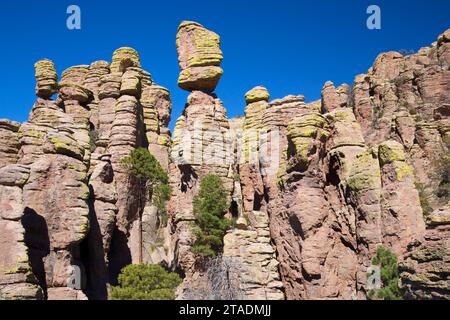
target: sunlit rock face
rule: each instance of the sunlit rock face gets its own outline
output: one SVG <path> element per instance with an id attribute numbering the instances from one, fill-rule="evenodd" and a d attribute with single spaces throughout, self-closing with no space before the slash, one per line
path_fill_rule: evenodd
<path id="1" fill-rule="evenodd" d="M 198 23 L 191 21 L 184 21 L 179 25 L 176 41 L 180 71 L 178 82 L 179 87 L 185 90 L 190 91 L 199 90 L 207 92 L 213 92 L 223 74 L 223 70 L 219 67 L 223 58 L 220 46 L 220 37 L 215 33 L 208 30 Z"/>
<path id="2" fill-rule="evenodd" d="M 0 150 L 1 195 L 2 261 L 0 288 L 1 299 L 107 299 L 109 285 L 117 283 L 117 274 L 123 266 L 132 262 L 172 263 L 166 246 L 157 245 L 166 234 L 152 203 L 141 204 L 136 196 L 139 186 L 120 164 L 122 158 L 136 147 L 148 148 L 164 167 L 168 168 L 170 137 L 169 124 L 171 109 L 171 99 L 167 90 L 153 82 L 149 73 L 142 69 L 137 51 L 130 48 L 121 48 L 114 52 L 111 64 L 105 61 L 97 61 L 91 64 L 71 67 L 63 72 L 59 81 L 53 62 L 46 59 L 36 63 L 36 100 L 28 121 L 21 124 L 5 120 L 0 121 L 0 137 L 3 146 Z M 144 255 L 144 246 L 158 249 L 159 256 Z M 143 222 L 151 210 L 157 221 L 149 226 Z M 144 224 L 143 238 L 135 237 Z M 58 98 L 52 100 L 54 93 Z"/>
<path id="3" fill-rule="evenodd" d="M 232 297 L 238 299 L 368 299 L 367 272 L 379 246 L 385 246 L 395 253 L 399 260 L 401 285 L 408 299 L 449 299 L 449 240 L 448 187 L 445 176 L 449 144 L 450 31 L 445 32 L 429 47 L 407 57 L 395 52 L 381 53 L 366 74 L 356 75 L 353 85 L 325 83 L 318 101 L 308 102 L 299 94 L 271 100 L 269 89 L 259 84 L 242 95 L 243 116 L 229 119 L 224 105 L 214 91 L 222 75 L 220 37 L 196 22 L 184 21 L 179 25 L 176 42 L 180 71 L 178 86 L 190 93 L 182 114 L 176 114 L 173 136 L 168 128 L 173 113 L 170 92 L 153 81 L 152 76 L 142 68 L 139 52 L 129 47 L 118 48 L 110 60 L 67 68 L 59 78 L 52 61 L 45 59 L 35 63 L 36 99 L 26 123 L 0 119 L 0 299 L 107 299 L 121 269 L 131 263 L 160 264 L 182 276 L 184 280 L 177 290 L 177 299 L 195 299 Z M 221 257 L 205 264 L 218 272 L 225 270 L 232 276 L 233 292 L 203 292 L 211 289 L 211 273 L 204 268 L 205 262 L 192 249 L 195 242 L 193 202 L 203 177 L 210 174 L 220 177 L 226 191 L 229 208 L 222 214 L 235 222 L 224 236 Z M 148 190 L 122 165 L 122 159 L 139 146 L 148 149 L 168 173 L 172 193 L 164 212 L 142 195 Z"/>
<path id="4" fill-rule="evenodd" d="M 450 207 L 448 206 L 437 210 L 427 217 L 427 229 L 422 241 L 416 241 L 409 246 L 404 261 L 400 264 L 401 278 L 402 285 L 406 293 L 406 297 L 410 299 L 433 299 L 446 300 L 450 299 L 449 291 L 448 272 L 450 236 Z"/>

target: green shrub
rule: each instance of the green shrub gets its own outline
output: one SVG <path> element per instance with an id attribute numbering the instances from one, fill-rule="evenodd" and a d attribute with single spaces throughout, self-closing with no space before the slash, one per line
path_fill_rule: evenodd
<path id="1" fill-rule="evenodd" d="M 226 231 L 230 226 L 232 222 L 224 217 L 224 213 L 228 206 L 226 192 L 220 178 L 214 175 L 207 175 L 202 179 L 199 192 L 194 198 L 193 205 L 193 209 L 195 216 L 195 224 L 193 228 L 196 240 L 193 246 L 193 252 L 207 258 L 216 256 L 221 250 L 223 246 L 223 237 Z"/>
<path id="2" fill-rule="evenodd" d="M 124 168 L 139 181 L 141 187 L 145 187 L 148 192 L 148 196 L 159 209 L 164 210 L 165 206 L 165 202 L 169 199 L 171 191 L 170 187 L 168 184 L 168 176 L 166 171 L 161 166 L 156 158 L 145 148 L 138 148 L 131 151 L 130 155 L 122 159 L 121 163 Z"/>
<path id="3" fill-rule="evenodd" d="M 400 76 L 396 78 L 391 81 L 395 86 L 399 87 L 403 85 L 408 82 L 408 79 L 407 78 L 403 76 Z"/>
<path id="4" fill-rule="evenodd" d="M 143 148 L 138 148 L 131 151 L 130 155 L 122 159 L 122 165 L 128 170 L 130 174 L 134 175 L 137 179 L 145 181 L 152 185 L 159 183 L 168 183 L 168 175 L 162 168 L 157 160 L 147 149 Z"/>
<path id="5" fill-rule="evenodd" d="M 399 286 L 399 275 L 397 257 L 392 251 L 387 248 L 380 246 L 377 250 L 376 256 L 372 260 L 372 264 L 375 265 L 380 266 L 382 288 L 377 290 L 371 291 L 369 293 L 369 297 L 371 298 L 375 297 L 386 300 L 402 300 L 402 295 Z"/>
<path id="6" fill-rule="evenodd" d="M 118 278 L 119 285 L 112 287 L 112 291 L 111 296 L 112 300 L 175 300 L 175 291 L 177 287 L 181 282 L 179 275 L 175 273 L 169 273 L 164 268 L 159 265 L 129 265 L 123 268 Z"/>

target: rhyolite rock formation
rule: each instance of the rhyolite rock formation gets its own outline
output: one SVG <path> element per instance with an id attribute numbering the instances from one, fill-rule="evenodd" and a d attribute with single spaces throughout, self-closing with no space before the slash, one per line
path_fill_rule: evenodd
<path id="1" fill-rule="evenodd" d="M 401 275 L 401 279 L 406 291 L 406 297 L 412 299 L 450 299 L 450 288 L 448 279 L 450 258 L 450 206 L 434 211 L 428 218 L 427 223 L 428 227 L 423 239 L 419 241 L 411 243 L 405 256 L 405 260 L 400 264 Z"/>
<path id="2" fill-rule="evenodd" d="M 198 23 L 190 21 L 183 21 L 179 26 L 176 40 L 179 64 L 181 70 L 178 81 L 179 87 L 187 91 L 202 90 L 208 92 L 213 92 L 224 71 L 219 67 L 223 58 L 220 46 L 220 37 L 215 33 L 208 30 Z"/>
<path id="3" fill-rule="evenodd" d="M 222 258 L 238 280 L 233 289 L 241 299 L 368 299 L 367 271 L 379 246 L 390 248 L 398 257 L 402 289 L 407 299 L 450 299 L 450 226 L 448 181 L 441 174 L 449 156 L 450 126 L 450 30 L 445 31 L 431 46 L 407 57 L 395 52 L 381 53 L 366 74 L 357 75 L 352 86 L 345 84 L 336 87 L 330 80 L 324 84 L 321 100 L 306 103 L 302 94 L 271 100 L 268 88 L 256 86 L 245 94 L 245 116 L 229 120 L 223 104 L 214 92 L 222 75 L 220 37 L 196 22 L 184 21 L 179 26 L 176 41 L 180 71 L 178 86 L 190 92 L 184 110 L 177 118 L 172 135 L 169 129 L 172 107 L 169 91 L 154 82 L 150 74 L 142 68 L 138 52 L 128 46 L 114 51 L 111 62 L 101 61 L 67 68 L 59 79 L 52 61 L 45 59 L 35 64 L 37 98 L 26 123 L 0 119 L 0 299 L 107 299 L 121 269 L 129 263 L 157 263 L 179 273 L 184 279 L 177 291 L 177 299 L 199 299 L 219 295 L 207 291 L 210 279 L 203 260 L 191 250 L 195 241 L 193 201 L 203 177 L 211 173 L 220 177 L 227 193 L 229 208 L 223 215 L 236 222 L 224 236 Z M 168 218 L 144 195 L 146 190 L 121 164 L 121 160 L 137 147 L 147 148 L 168 172 L 172 193 L 166 206 Z"/>
<path id="4" fill-rule="evenodd" d="M 36 63 L 36 100 L 28 121 L 22 124 L 1 119 L 0 125 L 2 146 L 0 158 L 1 181 L 0 188 L 2 247 L 0 288 L 1 298 L 38 299 L 107 299 L 109 285 L 115 283 L 122 267 L 132 262 L 136 263 L 170 261 L 168 248 L 161 245 L 154 234 L 164 234 L 159 212 L 151 202 L 138 201 L 141 188 L 120 164 L 121 159 L 136 147 L 148 148 L 164 166 L 168 167 L 170 134 L 168 124 L 170 120 L 171 103 L 168 91 L 153 82 L 149 73 L 141 68 L 138 52 L 131 48 L 120 48 L 113 54 L 112 63 L 101 61 L 69 68 L 63 72 L 59 83 L 53 62 L 45 59 Z M 145 253 L 151 247 L 160 252 L 156 257 Z M 152 214 L 157 221 L 149 226 L 144 222 Z"/>

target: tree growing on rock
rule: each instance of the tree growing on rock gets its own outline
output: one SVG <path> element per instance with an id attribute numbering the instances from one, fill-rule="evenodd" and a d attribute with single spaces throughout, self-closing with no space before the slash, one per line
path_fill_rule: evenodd
<path id="1" fill-rule="evenodd" d="M 171 189 L 168 183 L 168 176 L 166 171 L 161 166 L 157 159 L 145 148 L 138 148 L 131 151 L 130 155 L 121 160 L 121 164 L 128 172 L 132 176 L 137 180 L 140 189 L 138 194 L 139 198 L 138 202 L 140 206 L 139 242 L 141 245 L 139 249 L 139 262 L 143 262 L 142 241 L 142 212 L 147 202 L 152 202 L 159 210 L 159 219 L 160 225 L 165 225 L 167 221 L 167 214 L 165 208 L 165 204 L 168 200 L 171 193 Z"/>
<path id="2" fill-rule="evenodd" d="M 232 222 L 223 216 L 228 206 L 226 192 L 220 177 L 213 175 L 207 175 L 202 179 L 199 192 L 194 198 L 193 205 L 193 210 L 195 217 L 195 222 L 193 229 L 196 239 L 193 248 L 194 252 L 205 258 L 215 257 L 222 249 L 223 245 L 223 237 L 227 229 L 231 226 Z"/>
<path id="3" fill-rule="evenodd" d="M 175 290 L 181 282 L 181 280 L 178 274 L 169 272 L 159 265 L 141 265 L 129 265 L 123 268 L 118 278 L 119 285 L 112 288 L 112 292 L 111 296 L 112 300 L 175 300 Z"/>
<path id="4" fill-rule="evenodd" d="M 380 267 L 380 271 L 382 286 L 383 287 L 377 290 L 373 290 L 369 292 L 369 298 L 377 298 L 385 300 L 402 300 L 402 295 L 399 286 L 399 278 L 398 263 L 397 256 L 392 251 L 387 248 L 380 246 L 377 250 L 376 256 L 372 260 L 372 264 Z"/>
<path id="5" fill-rule="evenodd" d="M 145 148 L 138 148 L 131 151 L 130 155 L 122 159 L 121 163 L 123 167 L 127 169 L 130 175 L 134 176 L 138 181 L 139 185 L 144 188 L 147 192 L 144 199 L 151 199 L 156 206 L 160 209 L 164 209 L 164 204 L 169 198 L 171 190 L 168 184 L 168 176 L 166 171 L 161 166 L 157 159 Z"/>

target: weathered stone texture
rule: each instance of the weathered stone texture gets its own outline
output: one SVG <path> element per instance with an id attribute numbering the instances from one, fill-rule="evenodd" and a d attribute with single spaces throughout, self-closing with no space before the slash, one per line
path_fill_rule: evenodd
<path id="1" fill-rule="evenodd" d="M 387 140 L 395 140 L 403 144 L 405 148 L 407 161 L 415 168 L 417 182 L 423 185 L 428 193 L 432 194 L 438 182 L 433 173 L 436 169 L 436 164 L 441 156 L 448 150 L 448 121 L 448 115 L 442 118 L 442 112 L 448 108 L 449 94 L 450 72 L 448 68 L 448 52 L 449 44 L 447 38 L 449 30 L 446 30 L 431 47 L 422 48 L 415 54 L 403 56 L 399 53 L 391 52 L 379 55 L 371 69 L 365 74 L 356 76 L 352 91 L 351 98 L 356 117 L 362 128 L 365 142 L 369 144 L 377 144 Z M 430 201 L 435 209 L 439 206 L 438 198 L 431 196 Z"/>
<path id="2" fill-rule="evenodd" d="M 445 31 L 431 46 L 407 56 L 394 52 L 380 54 L 366 74 L 357 75 L 352 87 L 325 82 L 320 100 L 306 103 L 303 95 L 292 95 L 270 101 L 269 91 L 261 85 L 245 93 L 245 116 L 229 120 L 225 107 L 214 91 L 222 75 L 220 37 L 196 22 L 184 21 L 179 26 L 176 41 L 180 71 L 178 86 L 190 92 L 184 109 L 175 122 L 173 137 L 169 129 L 172 107 L 170 92 L 154 82 L 151 75 L 142 68 L 138 51 L 128 47 L 119 48 L 113 54 L 111 63 L 104 61 L 71 67 L 63 71 L 60 82 L 52 61 L 45 59 L 35 64 L 37 98 L 27 122 L 21 123 L 0 119 L 0 299 L 106 299 L 122 268 L 131 263 L 158 263 L 184 275 L 183 282 L 177 291 L 177 299 L 191 298 L 192 290 L 204 287 L 208 277 L 192 247 L 196 239 L 191 228 L 194 222 L 193 201 L 203 177 L 211 173 L 220 177 L 226 190 L 229 207 L 223 215 L 236 221 L 224 237 L 223 260 L 238 267 L 240 289 L 244 299 L 368 299 L 367 272 L 379 246 L 389 247 L 400 261 L 401 283 L 408 299 L 450 299 L 449 275 L 450 221 L 447 197 L 436 192 L 446 178 L 435 174 L 448 153 L 450 134 L 450 30 Z M 149 192 L 122 164 L 123 158 L 139 147 L 147 148 L 168 172 L 172 194 L 167 206 L 167 223 L 161 210 L 145 195 Z M 433 212 L 424 216 L 425 197 Z M 82 281 L 74 288 L 73 281 L 78 277 Z"/>
<path id="3" fill-rule="evenodd" d="M 1 168 L 9 164 L 17 163 L 18 159 L 19 143 L 19 139 L 18 132 L 20 125 L 18 122 L 11 121 L 4 119 L 0 119 L 0 168 Z"/>
<path id="4" fill-rule="evenodd" d="M 228 233 L 224 238 L 224 257 L 228 257 L 238 262 L 241 283 L 241 288 L 244 292 L 247 299 L 260 300 L 284 300 L 283 285 L 278 270 L 279 263 L 276 259 L 275 249 L 271 245 L 269 226 L 269 220 L 267 213 L 254 211 L 249 219 L 253 220 L 250 228 L 241 229 L 239 228 Z"/>
<path id="5" fill-rule="evenodd" d="M 423 240 L 414 242 L 409 247 L 404 262 L 400 265 L 402 286 L 406 291 L 406 297 L 410 299 L 433 299 L 446 300 L 450 299 L 450 281 L 448 276 L 449 272 L 450 254 L 450 207 L 446 206 L 433 212 L 428 219 L 428 227 Z"/>
<path id="6" fill-rule="evenodd" d="M 220 64 L 223 58 L 220 48 L 220 37 L 215 33 L 208 30 L 198 23 L 190 21 L 183 21 L 178 28 L 177 38 L 176 42 L 177 46 L 179 65 L 181 70 L 178 82 L 179 87 L 187 91 L 200 90 L 211 92 L 215 89 L 223 73 Z"/>
<path id="7" fill-rule="evenodd" d="M 36 96 L 43 98 L 50 98 L 53 94 L 57 93 L 58 87 L 58 77 L 55 68 L 54 64 L 51 60 L 46 59 L 38 61 L 34 66 L 35 68 L 36 88 Z"/>

